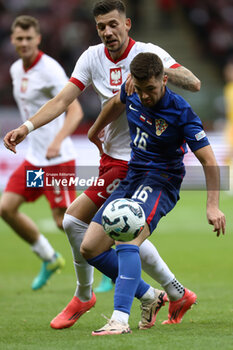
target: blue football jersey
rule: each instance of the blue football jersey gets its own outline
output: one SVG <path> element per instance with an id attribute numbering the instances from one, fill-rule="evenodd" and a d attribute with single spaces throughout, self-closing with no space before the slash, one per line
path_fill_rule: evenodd
<path id="1" fill-rule="evenodd" d="M 154 106 L 150 108 L 143 106 L 136 92 L 130 96 L 126 95 L 124 82 L 121 89 L 121 99 L 122 103 L 126 104 L 126 109 L 131 139 L 131 146 L 132 150 L 130 163 L 128 164 L 132 167 L 147 169 L 163 169 L 172 172 L 183 167 L 183 158 L 185 153 L 187 153 L 187 143 L 191 150 L 195 151 L 210 144 L 203 129 L 202 123 L 200 119 L 194 112 L 189 104 L 180 96 L 173 92 L 167 87 L 164 97 Z"/>

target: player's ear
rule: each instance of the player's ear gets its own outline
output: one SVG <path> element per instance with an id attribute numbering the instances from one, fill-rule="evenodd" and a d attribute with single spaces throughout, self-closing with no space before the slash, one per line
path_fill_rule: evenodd
<path id="1" fill-rule="evenodd" d="M 164 75 L 163 80 L 163 84 L 165 87 L 168 81 L 168 77 L 165 73 Z"/>
<path id="2" fill-rule="evenodd" d="M 40 45 L 42 38 L 41 34 L 38 34 L 37 41 L 38 45 Z"/>
<path id="3" fill-rule="evenodd" d="M 125 23 L 126 28 L 127 32 L 129 32 L 131 28 L 131 19 L 130 18 L 126 18 Z"/>

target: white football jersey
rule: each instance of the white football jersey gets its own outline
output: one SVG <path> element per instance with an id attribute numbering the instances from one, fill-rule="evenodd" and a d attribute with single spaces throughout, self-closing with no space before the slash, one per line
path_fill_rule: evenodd
<path id="1" fill-rule="evenodd" d="M 163 49 L 153 44 L 149 43 L 136 42 L 130 38 L 129 45 L 121 57 L 117 61 L 113 61 L 108 51 L 103 44 L 89 47 L 80 57 L 77 62 L 71 77 L 70 81 L 76 85 L 82 90 L 89 85 L 92 84 L 100 98 L 102 106 L 120 90 L 122 84 L 126 79 L 130 71 L 129 67 L 131 62 L 136 55 L 141 52 L 151 52 L 157 54 L 161 59 L 165 68 L 174 68 L 180 65 Z M 124 114 L 106 127 L 104 139 L 104 149 L 105 153 L 114 158 L 128 161 L 130 157 L 130 139 L 128 125 L 126 116 Z"/>
<path id="2" fill-rule="evenodd" d="M 10 72 L 13 84 L 13 94 L 19 109 L 23 122 L 24 122 L 38 111 L 39 108 L 41 107 L 58 93 L 64 87 L 68 80 L 68 79 L 62 67 L 54 59 L 40 51 L 36 59 L 30 68 L 26 70 L 24 69 L 22 59 L 17 60 L 10 68 Z M 46 166 L 59 164 L 76 158 L 73 145 L 70 136 L 63 140 L 60 151 L 60 156 L 50 160 L 45 159 L 47 148 L 54 139 L 56 135 L 63 125 L 65 117 L 65 113 L 60 116 L 49 123 L 34 131 L 28 135 L 28 148 L 26 156 L 26 160 L 36 166 Z"/>

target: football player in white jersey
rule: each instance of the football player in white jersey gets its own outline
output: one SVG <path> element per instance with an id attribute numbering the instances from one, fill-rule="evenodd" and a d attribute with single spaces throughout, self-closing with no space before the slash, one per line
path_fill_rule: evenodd
<path id="1" fill-rule="evenodd" d="M 42 269 L 31 285 L 33 290 L 40 289 L 52 275 L 55 271 L 63 267 L 65 262 L 63 257 L 54 249 L 32 220 L 18 210 L 23 202 L 32 202 L 44 194 L 49 202 L 56 225 L 61 230 L 65 210 L 76 197 L 75 189 L 73 188 L 69 191 L 58 187 L 50 189 L 42 188 L 26 188 L 26 169 L 35 174 L 52 173 L 64 172 L 68 170 L 75 172 L 75 155 L 73 145 L 69 136 L 74 132 L 83 116 L 83 112 L 79 103 L 75 100 L 67 109 L 67 113 L 61 115 L 55 120 L 29 136 L 27 153 L 24 161 L 10 177 L 0 202 L 0 212 L 2 217 L 19 236 L 31 245 L 32 250 L 42 259 Z M 38 47 L 41 41 L 39 22 L 35 18 L 28 16 L 19 16 L 13 21 L 11 40 L 20 58 L 11 66 L 10 71 L 13 84 L 13 94 L 24 122 L 43 105 L 63 88 L 68 79 L 62 67 L 52 58 L 40 51 Z"/>
<path id="2" fill-rule="evenodd" d="M 43 107 L 24 125 L 19 128 L 8 133 L 4 138 L 5 146 L 15 153 L 15 146 L 24 139 L 29 132 L 54 119 L 91 83 L 100 98 L 103 105 L 120 90 L 121 85 L 127 77 L 131 60 L 140 52 L 154 52 L 161 58 L 169 81 L 178 86 L 191 91 L 200 91 L 200 81 L 187 69 L 176 62 L 166 51 L 155 45 L 136 42 L 128 36 L 131 25 L 131 21 L 126 16 L 125 4 L 120 0 L 104 0 L 96 3 L 93 12 L 99 37 L 101 38 L 102 44 L 90 47 L 81 56 L 78 60 L 69 82 L 60 93 Z M 80 253 L 80 246 L 91 219 L 99 208 L 114 190 L 125 176 L 127 171 L 127 165 L 130 155 L 130 140 L 126 116 L 123 115 L 105 129 L 104 142 L 104 153 L 101 157 L 99 177 L 104 180 L 105 188 L 94 186 L 88 189 L 75 200 L 68 209 L 64 217 L 63 224 L 71 245 L 74 259 L 74 264 L 77 277 L 77 286 L 75 295 L 65 309 L 51 321 L 51 327 L 57 329 L 70 327 L 78 320 L 80 316 L 94 306 L 96 298 L 92 291 L 93 275 L 93 269 L 86 261 Z M 147 239 L 140 247 L 140 253 L 143 270 L 161 284 L 172 301 L 182 298 L 184 294 L 184 288 L 176 279 L 158 253 L 156 249 Z M 155 316 L 165 300 L 163 292 L 150 288 L 150 295 L 142 296 L 142 322 L 144 329 L 152 326 L 151 317 L 155 322 Z M 90 259 L 113 250 L 111 248 L 113 241 L 105 235 L 105 237 L 95 237 L 85 245 L 85 258 Z"/>

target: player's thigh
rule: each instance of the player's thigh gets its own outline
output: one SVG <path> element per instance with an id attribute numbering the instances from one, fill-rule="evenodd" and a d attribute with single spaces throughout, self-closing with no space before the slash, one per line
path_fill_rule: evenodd
<path id="1" fill-rule="evenodd" d="M 95 214 L 97 212 L 98 208 L 94 202 L 84 193 L 83 193 L 75 199 L 68 208 L 66 212 L 68 214 L 88 224 L 92 221 L 91 220 Z"/>
<path id="2" fill-rule="evenodd" d="M 80 251 L 86 259 L 90 259 L 104 252 L 105 251 L 109 250 L 114 243 L 114 241 L 109 237 L 107 235 L 104 231 L 102 225 L 99 224 L 95 222 L 91 222 L 86 232 L 83 240 L 82 243 Z"/>
<path id="3" fill-rule="evenodd" d="M 14 198 L 14 202 L 21 201 L 19 198 L 17 201 L 16 196 L 18 195 L 24 198 L 23 202 L 24 201 L 29 202 L 33 202 L 39 198 L 42 194 L 42 190 L 39 188 L 30 188 L 26 187 L 26 170 L 31 169 L 31 170 L 35 170 L 36 168 L 30 163 L 26 161 L 23 161 L 15 170 L 11 175 L 7 183 L 4 193 L 11 193 L 16 195 Z"/>
<path id="4" fill-rule="evenodd" d="M 16 193 L 10 192 L 4 192 L 1 197 L 0 202 L 0 216 L 4 216 L 5 213 L 9 213 L 12 212 L 12 213 L 16 212 L 21 205 L 21 204 L 25 202 L 25 198 L 23 196 Z"/>
<path id="5" fill-rule="evenodd" d="M 144 229 L 140 233 L 135 239 L 128 242 L 116 242 L 116 245 L 125 244 L 130 244 L 138 246 L 140 246 L 144 241 L 145 240 L 150 236 L 150 229 L 147 223 L 145 223 Z"/>

